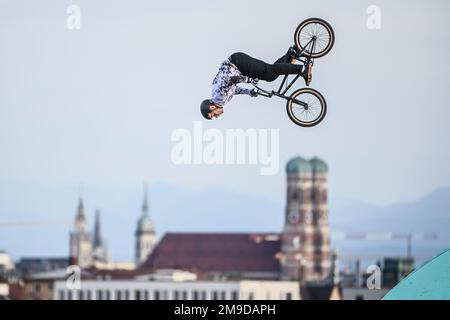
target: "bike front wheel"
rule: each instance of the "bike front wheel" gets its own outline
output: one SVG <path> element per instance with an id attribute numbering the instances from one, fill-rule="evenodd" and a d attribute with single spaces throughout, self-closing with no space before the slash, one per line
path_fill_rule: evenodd
<path id="1" fill-rule="evenodd" d="M 304 127 L 311 127 L 316 125 L 322 121 L 326 114 L 327 110 L 326 102 L 323 96 L 316 90 L 309 88 L 303 88 L 293 92 L 287 102 L 286 108 L 289 118 L 297 125 Z"/>
<path id="2" fill-rule="evenodd" d="M 296 29 L 294 35 L 294 41 L 297 48 L 304 53 L 301 55 L 312 58 L 318 58 L 327 54 L 333 47 L 335 38 L 333 29 L 329 23 L 322 19 L 318 18 L 310 18 L 300 23 Z"/>

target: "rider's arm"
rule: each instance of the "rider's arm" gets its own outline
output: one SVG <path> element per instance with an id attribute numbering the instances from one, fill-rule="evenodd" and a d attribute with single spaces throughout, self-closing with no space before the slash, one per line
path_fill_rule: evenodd
<path id="1" fill-rule="evenodd" d="M 251 95 L 251 89 L 245 88 L 239 87 L 241 86 L 236 86 L 235 94 L 244 94 Z"/>
<path id="2" fill-rule="evenodd" d="M 244 76 L 232 76 L 230 79 L 231 83 L 237 85 L 235 84 L 242 83 L 250 83 L 254 85 L 258 85 L 258 83 L 259 79 L 255 78 L 252 78 Z"/>

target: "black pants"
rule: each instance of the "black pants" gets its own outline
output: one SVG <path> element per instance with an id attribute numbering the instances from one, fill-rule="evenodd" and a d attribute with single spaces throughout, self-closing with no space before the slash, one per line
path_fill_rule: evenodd
<path id="1" fill-rule="evenodd" d="M 272 64 L 268 64 L 263 61 L 254 58 L 246 54 L 241 52 L 236 52 L 238 53 L 233 53 L 230 57 L 231 62 L 235 65 L 243 75 L 252 78 L 256 78 L 260 80 L 269 81 L 273 81 L 281 75 L 292 74 L 298 74 L 302 72 L 303 66 L 290 63 L 290 59 L 289 52 L 284 55 Z"/>

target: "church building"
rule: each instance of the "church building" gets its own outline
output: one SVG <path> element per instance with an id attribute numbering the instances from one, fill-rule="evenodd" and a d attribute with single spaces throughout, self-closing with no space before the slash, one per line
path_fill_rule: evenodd
<path id="1" fill-rule="evenodd" d="M 147 185 L 144 188 L 144 198 L 142 208 L 142 212 L 137 224 L 137 227 L 135 233 L 135 265 L 140 266 L 148 257 L 153 250 L 156 244 L 156 235 L 154 225 L 152 220 L 149 214 L 149 210 L 147 190 Z"/>
<path id="2" fill-rule="evenodd" d="M 75 218 L 74 229 L 70 234 L 69 255 L 71 259 L 74 259 L 81 268 L 85 268 L 90 267 L 97 262 L 107 263 L 110 259 L 109 254 L 104 239 L 102 238 L 101 231 L 100 213 L 97 209 L 95 216 L 95 220 L 94 233 L 92 234 L 87 227 L 87 220 L 82 199 L 80 196 L 77 213 Z"/>

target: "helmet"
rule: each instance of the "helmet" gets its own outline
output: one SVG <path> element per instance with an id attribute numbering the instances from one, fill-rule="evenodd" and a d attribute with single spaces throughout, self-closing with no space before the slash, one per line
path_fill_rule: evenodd
<path id="1" fill-rule="evenodd" d="M 203 100 L 200 106 L 200 109 L 201 113 L 205 119 L 211 120 L 211 118 L 207 116 L 211 112 L 210 107 L 211 103 L 212 105 L 212 101 L 209 99 L 205 99 L 207 100 Z"/>

